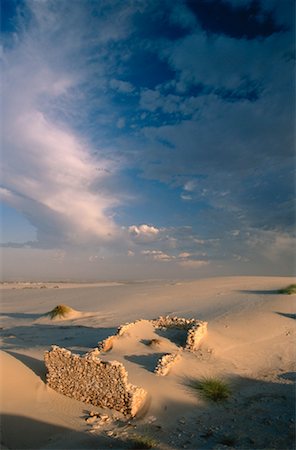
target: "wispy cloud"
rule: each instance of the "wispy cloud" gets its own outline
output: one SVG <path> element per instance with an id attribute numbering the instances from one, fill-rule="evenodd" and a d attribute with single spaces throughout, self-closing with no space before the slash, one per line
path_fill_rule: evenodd
<path id="1" fill-rule="evenodd" d="M 58 9 L 50 8 L 56 2 L 28 2 L 33 19 L 28 27 L 20 31 L 19 40 L 5 50 L 3 61 L 4 98 L 3 103 L 6 112 L 3 122 L 3 182 L 2 195 L 4 200 L 23 213 L 37 230 L 38 240 L 41 246 L 51 246 L 69 243 L 83 243 L 94 240 L 104 242 L 114 239 L 120 232 L 112 217 L 112 209 L 120 203 L 120 196 L 110 189 L 110 179 L 116 176 L 117 169 L 116 164 L 106 157 L 103 148 L 98 149 L 84 136 L 71 127 L 71 121 L 62 119 L 71 115 L 73 93 L 86 78 L 85 67 L 74 72 L 68 67 L 75 53 L 84 59 L 82 38 L 85 32 L 89 40 L 91 35 L 86 22 L 88 12 L 79 1 L 64 19 L 80 25 L 73 33 L 66 24 L 66 37 L 58 47 L 54 34 L 55 29 L 63 32 L 61 21 L 61 9 L 67 11 L 69 2 L 57 2 Z M 124 26 L 117 27 L 113 25 L 107 34 L 98 28 L 95 39 L 119 39 L 127 32 Z M 129 84 L 117 83 L 117 89 L 126 89 Z M 91 22 L 90 29 L 95 26 Z"/>

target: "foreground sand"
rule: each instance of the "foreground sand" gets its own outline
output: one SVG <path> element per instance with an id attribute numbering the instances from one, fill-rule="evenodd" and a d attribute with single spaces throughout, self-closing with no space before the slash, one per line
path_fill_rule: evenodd
<path id="1" fill-rule="evenodd" d="M 291 450 L 294 445 L 295 413 L 294 407 L 295 393 L 295 296 L 279 295 L 276 290 L 296 281 L 285 277 L 232 277 L 179 282 L 147 282 L 68 285 L 63 283 L 19 284 L 1 284 L 2 325 L 1 378 L 2 449 L 80 449 L 135 448 L 136 435 L 153 439 L 159 449 L 219 449 L 226 448 Z M 44 351 L 56 344 L 81 354 L 96 346 L 97 342 L 114 333 L 120 324 L 142 318 L 151 319 L 160 315 L 175 315 L 188 318 L 194 317 L 208 322 L 208 333 L 195 355 L 185 353 L 167 377 L 157 377 L 152 371 L 160 350 L 153 352 L 142 344 L 140 332 L 135 333 L 123 344 L 106 355 L 106 359 L 115 359 L 123 362 L 129 373 L 129 381 L 149 391 L 149 399 L 143 411 L 134 419 L 128 421 L 113 411 L 102 410 L 60 395 L 49 388 L 45 383 Z M 229 381 L 233 393 L 228 401 L 218 404 L 204 400 L 188 386 L 190 380 L 213 375 Z M 82 313 L 77 313 L 64 320 L 51 320 L 43 315 L 62 302 Z M 95 420 L 87 422 L 90 410 L 109 415 L 105 423 Z"/>

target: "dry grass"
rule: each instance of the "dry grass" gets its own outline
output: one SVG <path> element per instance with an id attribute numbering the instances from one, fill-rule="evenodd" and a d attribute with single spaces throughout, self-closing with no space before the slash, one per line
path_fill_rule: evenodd
<path id="1" fill-rule="evenodd" d="M 149 449 L 154 448 L 157 446 L 157 442 L 153 439 L 147 436 L 139 435 L 135 435 L 132 440 L 133 441 L 132 446 L 133 449 Z"/>
<path id="2" fill-rule="evenodd" d="M 60 304 L 62 305 L 57 305 L 53 310 L 48 313 L 51 319 L 58 318 L 63 318 L 73 311 L 74 310 L 70 307 L 66 305 Z"/>
<path id="3" fill-rule="evenodd" d="M 202 378 L 204 379 L 191 381 L 190 386 L 192 388 L 201 394 L 202 397 L 206 399 L 211 401 L 218 402 L 223 401 L 228 399 L 231 393 L 231 391 L 227 383 L 217 378 Z"/>
<path id="4" fill-rule="evenodd" d="M 281 294 L 286 294 L 291 295 L 296 294 L 296 284 L 292 284 L 284 288 L 279 290 L 278 292 Z"/>

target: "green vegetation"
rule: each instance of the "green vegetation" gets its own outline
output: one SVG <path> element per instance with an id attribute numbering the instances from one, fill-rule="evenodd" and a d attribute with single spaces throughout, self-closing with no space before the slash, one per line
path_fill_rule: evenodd
<path id="1" fill-rule="evenodd" d="M 284 288 L 279 290 L 279 294 L 287 294 L 289 295 L 296 294 L 296 284 L 292 284 Z"/>
<path id="2" fill-rule="evenodd" d="M 133 449 L 149 449 L 154 448 L 157 446 L 157 442 L 153 439 L 147 436 L 135 435 L 132 440 L 133 443 L 132 446 Z"/>
<path id="3" fill-rule="evenodd" d="M 231 393 L 231 391 L 227 383 L 219 379 L 215 378 L 204 378 L 200 380 L 195 380 L 190 383 L 191 387 L 199 392 L 205 399 L 210 400 L 217 402 L 227 400 Z"/>
<path id="4" fill-rule="evenodd" d="M 57 305 L 53 310 L 48 313 L 51 319 L 57 318 L 61 318 L 66 316 L 74 310 L 70 307 L 66 305 L 60 304 L 62 305 Z"/>

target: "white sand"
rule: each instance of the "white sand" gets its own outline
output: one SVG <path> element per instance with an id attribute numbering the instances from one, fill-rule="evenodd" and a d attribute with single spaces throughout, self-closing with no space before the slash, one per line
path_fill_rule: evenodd
<path id="1" fill-rule="evenodd" d="M 157 448 L 168 449 L 184 448 L 197 449 L 239 448 L 244 449 L 293 449 L 293 433 L 295 425 L 294 397 L 295 393 L 295 296 L 280 295 L 275 291 L 294 282 L 290 277 L 232 277 L 179 282 L 91 283 L 77 285 L 61 283 L 10 283 L 1 285 L 2 326 L 1 379 L 2 439 L 4 449 L 51 449 L 132 448 L 135 434 L 152 438 L 157 442 Z M 149 326 L 136 327 L 129 338 L 121 340 L 104 358 L 122 361 L 129 372 L 129 381 L 149 391 L 149 401 L 141 414 L 130 422 L 121 418 L 113 411 L 104 411 L 60 395 L 45 385 L 44 351 L 56 344 L 81 354 L 96 346 L 97 342 L 113 334 L 120 324 L 138 319 L 150 319 L 169 314 L 208 321 L 208 332 L 196 354 L 185 353 L 167 377 L 158 377 L 152 372 L 158 356 L 177 347 L 174 342 L 163 340 L 159 347 L 150 347 L 141 342 L 156 336 Z M 188 386 L 190 380 L 214 375 L 226 380 L 231 384 L 232 394 L 229 400 L 218 404 L 204 400 Z M 77 311 L 68 318 L 54 321 L 43 315 L 59 304 L 67 304 Z M 111 419 L 100 426 L 98 419 L 89 424 L 85 420 L 91 410 L 108 414 Z"/>

